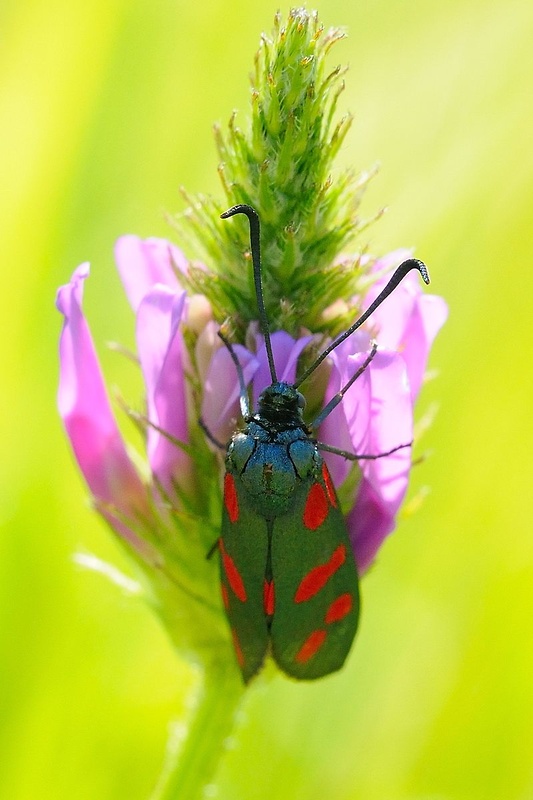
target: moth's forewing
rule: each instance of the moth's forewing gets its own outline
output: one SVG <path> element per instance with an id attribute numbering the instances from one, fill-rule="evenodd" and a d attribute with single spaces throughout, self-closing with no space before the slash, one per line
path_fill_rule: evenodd
<path id="1" fill-rule="evenodd" d="M 302 482 L 295 492 L 290 512 L 274 520 L 272 540 L 272 569 L 275 598 L 274 613 L 271 628 L 272 654 L 277 663 L 284 672 L 298 679 L 316 679 L 341 668 L 350 650 L 357 628 L 359 612 L 358 576 L 351 544 L 331 479 L 324 464 L 320 478 L 307 482 Z"/>
<path id="2" fill-rule="evenodd" d="M 264 587 L 268 548 L 267 524 L 265 519 L 257 514 L 247 499 L 239 476 L 228 472 L 225 477 L 223 517 L 219 544 L 220 552 L 222 592 L 224 605 L 229 621 L 237 659 L 245 682 L 249 681 L 262 666 L 267 650 L 269 637 L 264 606 Z"/>

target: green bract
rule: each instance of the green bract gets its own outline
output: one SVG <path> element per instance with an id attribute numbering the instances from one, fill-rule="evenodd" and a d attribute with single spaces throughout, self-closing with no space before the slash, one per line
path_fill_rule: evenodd
<path id="1" fill-rule="evenodd" d="M 345 36 L 339 28 L 324 31 L 315 12 L 294 8 L 283 25 L 278 13 L 271 39 L 264 34 L 255 60 L 255 72 L 252 79 L 252 119 L 243 131 L 238 125 L 236 113 L 232 114 L 226 134 L 216 125 L 215 136 L 220 162 L 219 171 L 226 197 L 221 206 L 210 197 L 185 195 L 191 207 L 176 221 L 182 234 L 191 233 L 208 268 L 191 266 L 188 287 L 208 296 L 220 321 L 230 316 L 241 342 L 248 323 L 258 317 L 251 270 L 243 270 L 243 254 L 248 248 L 246 226 L 222 226 L 218 218 L 224 206 L 240 203 L 251 204 L 262 220 L 263 270 L 266 309 L 273 330 L 283 329 L 295 335 L 302 327 L 335 335 L 354 315 L 331 314 L 326 323 L 322 311 L 339 300 L 347 301 L 357 292 L 359 257 L 341 258 L 340 254 L 367 223 L 356 215 L 363 191 L 372 173 L 357 175 L 349 169 L 331 178 L 333 161 L 353 120 L 349 114 L 336 121 L 337 100 L 344 87 L 342 67 L 328 68 L 325 60 L 332 46 Z"/>

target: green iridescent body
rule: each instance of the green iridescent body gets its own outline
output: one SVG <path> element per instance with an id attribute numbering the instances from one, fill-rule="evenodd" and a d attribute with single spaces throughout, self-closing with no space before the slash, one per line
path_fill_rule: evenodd
<path id="1" fill-rule="evenodd" d="M 245 431 L 234 435 L 229 445 L 226 460 L 226 469 L 241 479 L 243 488 L 261 516 L 271 520 L 287 511 L 291 505 L 294 492 L 300 482 L 317 478 L 320 473 L 323 459 L 318 452 L 315 442 L 310 439 L 310 432 L 303 421 L 298 402 L 302 395 L 287 383 L 276 383 L 266 389 L 259 400 L 259 410 L 248 423 Z M 295 405 L 295 413 L 290 409 L 291 405 Z"/>
<path id="2" fill-rule="evenodd" d="M 283 671 L 298 679 L 314 679 L 339 669 L 345 660 L 356 632 L 359 612 L 358 579 L 353 553 L 334 489 L 322 457 L 302 417 L 303 396 L 287 383 L 275 383 L 261 394 L 258 412 L 249 419 L 244 430 L 235 434 L 227 447 L 225 497 L 220 543 L 223 596 L 243 677 L 246 682 L 259 670 L 270 647 L 273 657 Z"/>

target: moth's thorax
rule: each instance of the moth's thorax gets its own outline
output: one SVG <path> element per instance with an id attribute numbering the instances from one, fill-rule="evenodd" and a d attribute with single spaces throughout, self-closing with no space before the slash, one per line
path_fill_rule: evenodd
<path id="1" fill-rule="evenodd" d="M 285 382 L 276 382 L 269 386 L 261 393 L 258 403 L 258 410 L 254 416 L 276 426 L 277 429 L 289 425 L 303 425 L 302 411 L 305 406 L 305 398 L 294 386 Z"/>
<path id="2" fill-rule="evenodd" d="M 286 428 L 274 434 L 252 419 L 243 432 L 235 434 L 228 447 L 226 466 L 228 472 L 232 473 L 243 489 L 247 501 L 252 504 L 258 513 L 268 519 L 274 519 L 290 509 L 295 491 L 303 481 L 315 479 L 320 473 L 322 461 L 315 442 L 309 438 L 303 426 Z"/>

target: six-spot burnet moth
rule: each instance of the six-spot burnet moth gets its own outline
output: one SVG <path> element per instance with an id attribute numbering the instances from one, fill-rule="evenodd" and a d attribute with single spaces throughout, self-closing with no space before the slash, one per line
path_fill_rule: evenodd
<path id="1" fill-rule="evenodd" d="M 293 385 L 277 380 L 263 295 L 260 254 L 260 224 L 257 212 L 250 205 L 238 204 L 221 215 L 223 219 L 243 213 L 249 220 L 253 271 L 259 315 L 272 382 L 259 396 L 257 412 L 251 413 L 242 369 L 230 343 L 220 334 L 233 359 L 240 387 L 240 405 L 245 427 L 233 435 L 227 447 L 216 441 L 206 429 L 209 438 L 226 451 L 221 534 L 217 542 L 220 553 L 222 598 L 230 626 L 237 660 L 246 683 L 259 671 L 268 651 L 284 673 L 299 679 L 316 679 L 339 669 L 345 661 L 356 632 L 359 613 L 358 574 L 351 545 L 334 486 L 320 450 L 336 453 L 351 460 L 385 457 L 412 443 L 400 444 L 389 452 L 362 456 L 334 448 L 316 441 L 314 433 L 373 359 L 378 346 L 374 343 L 364 363 L 308 425 L 303 420 L 304 398 L 298 388 L 334 349 L 362 325 L 412 268 L 418 270 L 426 284 L 430 280 L 425 265 L 415 258 L 404 261 L 369 308 L 348 330 L 327 347 Z"/>

